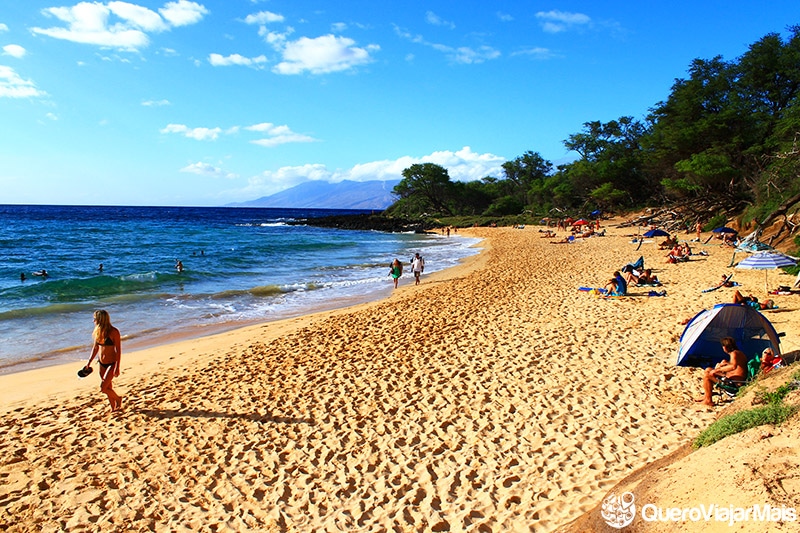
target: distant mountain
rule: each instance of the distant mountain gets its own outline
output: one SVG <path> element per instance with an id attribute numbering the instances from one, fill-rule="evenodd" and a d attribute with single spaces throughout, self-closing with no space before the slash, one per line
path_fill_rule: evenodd
<path id="1" fill-rule="evenodd" d="M 377 180 L 360 182 L 346 180 L 336 183 L 332 183 L 320 181 L 311 181 L 302 183 L 294 187 L 275 194 L 250 201 L 226 204 L 231 207 L 309 208 L 330 209 L 361 209 L 384 210 L 398 199 L 392 194 L 392 190 L 401 180 L 394 180 L 381 181 Z"/>

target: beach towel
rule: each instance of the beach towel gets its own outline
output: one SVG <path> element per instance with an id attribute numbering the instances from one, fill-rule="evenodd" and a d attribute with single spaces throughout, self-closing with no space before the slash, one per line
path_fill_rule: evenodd
<path id="1" fill-rule="evenodd" d="M 603 288 L 583 287 L 579 287 L 578 291 L 583 291 L 590 292 L 594 291 L 599 293 L 601 294 L 605 294 L 608 292 L 607 289 Z"/>

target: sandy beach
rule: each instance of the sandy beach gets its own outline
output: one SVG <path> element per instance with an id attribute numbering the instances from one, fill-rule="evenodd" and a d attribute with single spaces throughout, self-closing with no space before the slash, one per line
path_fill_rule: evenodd
<path id="1" fill-rule="evenodd" d="M 213 336 L 124 354 L 122 374 L 114 383 L 125 399 L 123 413 L 111 416 L 96 374 L 79 381 L 76 365 L 53 367 L 0 377 L 0 530 L 17 531 L 554 531 L 597 506 L 610 489 L 639 468 L 683 449 L 722 409 L 699 407 L 693 400 L 700 392 L 701 370 L 675 367 L 681 321 L 714 304 L 732 301 L 733 287 L 702 293 L 732 271 L 741 291 L 764 298 L 764 272 L 729 269 L 732 251 L 713 242 L 693 249 L 709 253 L 682 264 L 667 264 L 656 243 L 631 244 L 632 229 L 611 226 L 606 236 L 578 240 L 573 244 L 553 244 L 534 227 L 471 229 L 462 233 L 482 238 L 483 251 L 459 267 L 424 278 L 418 287 L 407 273 L 390 298 L 355 307 L 255 326 Z M 641 255 L 662 281 L 666 296 L 648 296 L 649 288 L 632 287 L 628 298 L 603 299 L 578 288 L 603 286 L 613 272 Z M 774 297 L 780 309 L 765 313 L 781 333 L 784 351 L 800 349 L 800 295 Z M 792 277 L 769 271 L 769 286 L 792 284 Z M 718 482 L 696 475 L 683 483 L 712 487 Z M 788 457 L 797 462 L 797 448 L 782 442 Z M 763 524 L 736 531 L 767 531 Z M 707 531 L 692 523 L 685 531 Z M 763 447 L 773 444 L 751 436 Z M 671 486 L 677 495 L 686 487 Z"/>

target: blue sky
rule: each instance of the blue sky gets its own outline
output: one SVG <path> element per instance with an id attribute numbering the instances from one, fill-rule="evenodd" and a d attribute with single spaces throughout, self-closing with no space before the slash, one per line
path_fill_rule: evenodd
<path id="1" fill-rule="evenodd" d="M 671 2 L 405 1 L 206 0 L 79 2 L 59 0 L 0 0 L 0 203 L 132 205 L 217 205 L 260 198 L 309 180 L 397 179 L 403 169 L 416 162 L 435 162 L 447 168 L 452 179 L 467 181 L 501 173 L 499 165 L 530 150 L 557 164 L 572 158 L 561 142 L 591 120 L 608 121 L 627 114 L 642 119 L 653 105 L 667 97 L 674 79 L 684 77 L 693 58 L 737 58 L 767 32 L 787 36 L 786 27 L 800 23 L 800 5 L 796 0 Z"/>

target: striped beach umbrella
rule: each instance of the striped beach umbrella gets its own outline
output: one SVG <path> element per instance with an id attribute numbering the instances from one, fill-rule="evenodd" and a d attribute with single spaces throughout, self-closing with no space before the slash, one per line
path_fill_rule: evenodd
<path id="1" fill-rule="evenodd" d="M 794 266 L 797 262 L 794 258 L 778 252 L 770 251 L 766 251 L 753 254 L 740 262 L 736 267 L 742 269 L 765 270 L 765 290 L 767 290 L 767 271 L 790 266 Z"/>

